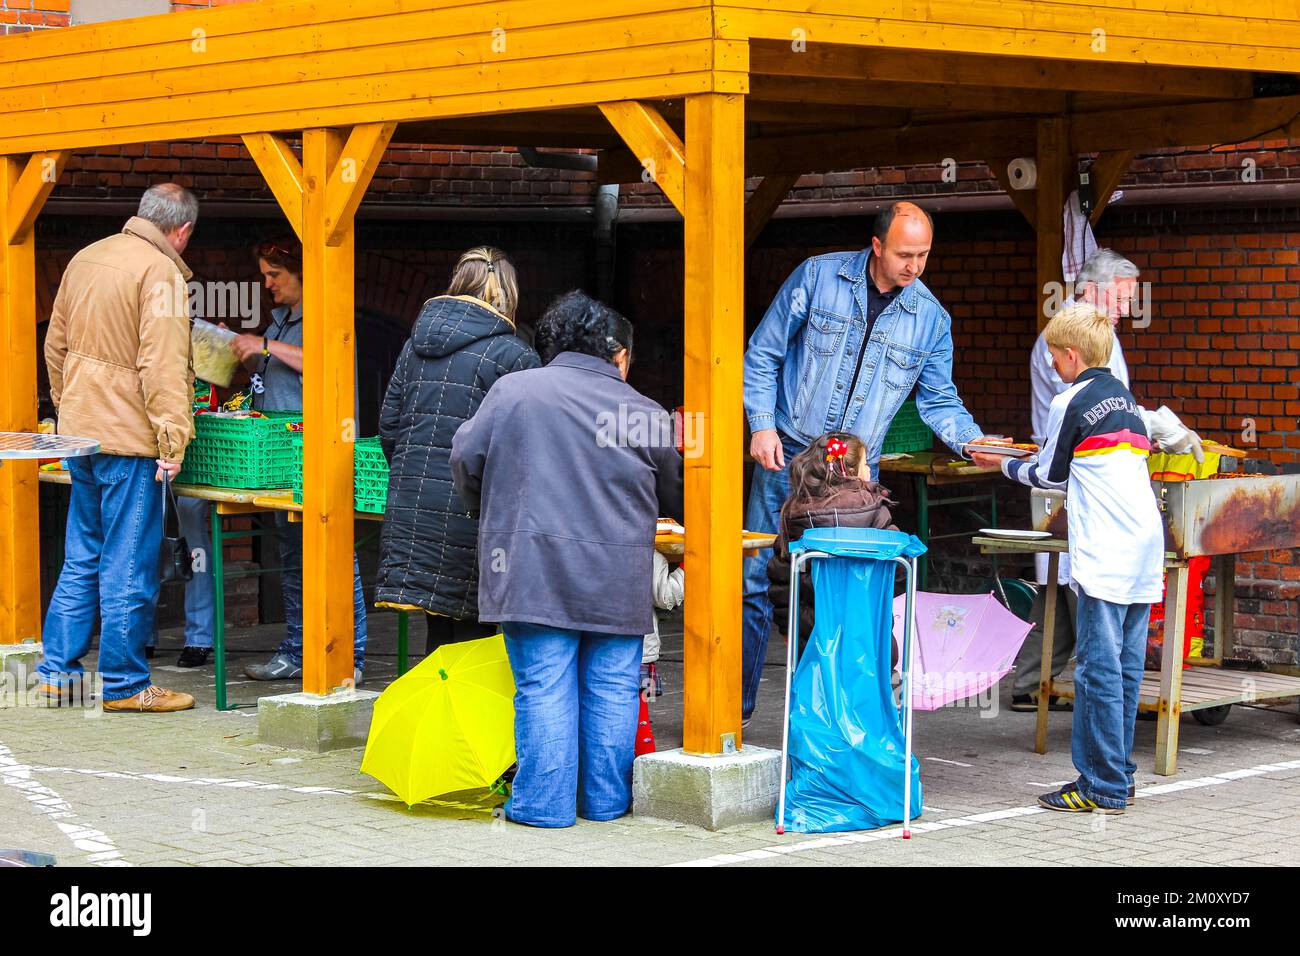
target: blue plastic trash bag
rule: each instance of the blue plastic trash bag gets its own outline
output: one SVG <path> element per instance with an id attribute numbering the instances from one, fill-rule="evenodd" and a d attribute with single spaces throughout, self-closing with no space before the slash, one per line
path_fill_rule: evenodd
<path id="1" fill-rule="evenodd" d="M 875 532 L 871 544 L 895 544 L 875 557 L 839 557 L 813 560 L 811 571 L 815 594 L 815 627 L 792 680 L 789 742 L 791 777 L 787 785 L 784 826 L 788 832 L 828 832 L 873 829 L 903 820 L 905 739 L 901 711 L 896 707 L 890 684 L 895 562 L 887 557 L 925 550 L 918 540 L 901 532 Z M 827 535 L 851 529 L 814 529 L 790 549 L 854 554 L 854 549 L 833 544 L 835 538 L 847 545 L 850 535 Z M 922 802 L 918 761 L 913 755 L 908 771 L 912 774 L 910 817 L 920 817 Z"/>

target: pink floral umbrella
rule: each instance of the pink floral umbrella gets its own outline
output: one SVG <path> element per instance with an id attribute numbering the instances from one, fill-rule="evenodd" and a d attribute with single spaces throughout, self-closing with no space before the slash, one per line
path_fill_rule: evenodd
<path id="1" fill-rule="evenodd" d="M 916 596 L 915 665 L 912 684 L 913 709 L 929 711 L 986 692 L 1009 672 L 1032 624 L 1017 617 L 1000 604 L 992 594 L 959 595 L 918 592 Z M 902 619 L 905 609 L 904 596 L 900 595 L 893 603 L 895 647 L 901 647 Z"/>

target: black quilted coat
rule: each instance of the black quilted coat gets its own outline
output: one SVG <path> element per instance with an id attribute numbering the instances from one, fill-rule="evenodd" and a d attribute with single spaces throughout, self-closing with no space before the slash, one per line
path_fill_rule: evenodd
<path id="1" fill-rule="evenodd" d="M 469 516 L 453 485 L 449 462 L 453 436 L 460 425 L 472 417 L 494 382 L 509 372 L 540 367 L 539 359 L 503 316 L 474 298 L 443 296 L 427 301 L 399 357 L 381 411 L 380 434 L 390 473 L 375 600 L 411 605 L 459 619 L 477 620 L 478 608 L 477 520 Z"/>

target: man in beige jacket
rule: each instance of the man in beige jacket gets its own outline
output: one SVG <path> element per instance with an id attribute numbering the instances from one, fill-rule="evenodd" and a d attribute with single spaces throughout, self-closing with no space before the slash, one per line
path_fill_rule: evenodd
<path id="1" fill-rule="evenodd" d="M 99 664 L 105 711 L 170 712 L 192 708 L 194 698 L 152 685 L 144 648 L 155 626 L 162 530 L 162 474 L 175 478 L 194 432 L 187 283 L 191 273 L 181 258 L 198 217 L 198 202 L 188 190 L 167 182 L 150 188 L 122 232 L 84 248 L 69 263 L 55 300 L 45 342 L 45 354 L 60 433 L 95 439 L 101 444 L 100 454 L 68 460 L 72 481 L 64 564 L 48 610 L 44 631 L 43 691 L 52 703 L 63 702 L 85 677 L 80 659 L 88 652 L 97 610 L 101 619 Z"/>

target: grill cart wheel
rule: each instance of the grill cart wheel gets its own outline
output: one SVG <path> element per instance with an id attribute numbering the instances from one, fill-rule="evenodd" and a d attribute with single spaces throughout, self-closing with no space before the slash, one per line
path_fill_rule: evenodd
<path id="1" fill-rule="evenodd" d="M 1232 704 L 1218 706 L 1195 710 L 1191 712 L 1194 719 L 1199 723 L 1205 726 L 1216 726 L 1223 723 L 1228 717 Z"/>

